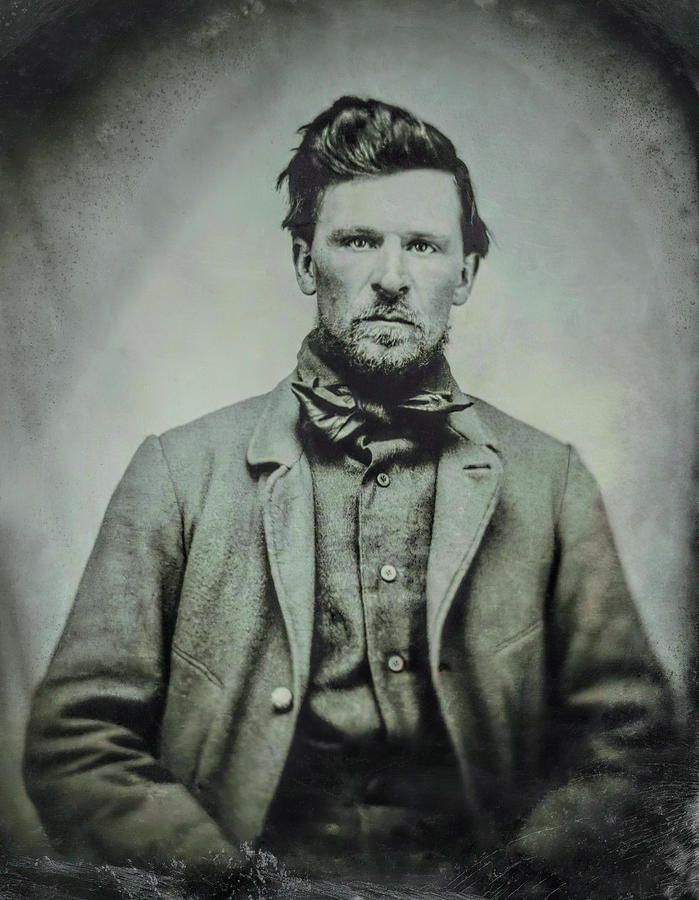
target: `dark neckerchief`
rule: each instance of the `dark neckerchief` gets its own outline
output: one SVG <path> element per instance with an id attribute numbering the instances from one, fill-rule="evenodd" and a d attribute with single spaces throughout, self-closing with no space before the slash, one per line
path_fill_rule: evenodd
<path id="1" fill-rule="evenodd" d="M 409 431 L 413 433 L 441 428 L 448 413 L 464 409 L 471 405 L 470 399 L 461 392 L 452 375 L 445 358 L 441 355 L 424 374 L 424 378 L 412 385 L 408 392 L 387 400 L 364 399 L 357 391 L 352 389 L 319 354 L 312 349 L 306 337 L 298 354 L 297 380 L 290 387 L 298 399 L 308 421 L 334 443 L 367 436 L 376 430 Z"/>

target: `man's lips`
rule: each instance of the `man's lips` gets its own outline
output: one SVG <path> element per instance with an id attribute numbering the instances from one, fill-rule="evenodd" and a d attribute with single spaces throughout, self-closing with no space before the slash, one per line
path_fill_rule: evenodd
<path id="1" fill-rule="evenodd" d="M 414 321 L 403 316 L 392 314 L 377 314 L 369 316 L 363 317 L 362 321 L 373 322 L 386 322 L 410 325 L 415 325 Z"/>

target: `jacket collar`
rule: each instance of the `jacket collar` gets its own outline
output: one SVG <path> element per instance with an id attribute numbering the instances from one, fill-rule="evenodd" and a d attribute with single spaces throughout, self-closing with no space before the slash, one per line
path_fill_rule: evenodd
<path id="1" fill-rule="evenodd" d="M 247 462 L 252 467 L 270 465 L 280 465 L 291 468 L 304 453 L 299 434 L 299 404 L 291 389 L 291 385 L 297 374 L 293 372 L 279 383 L 268 395 L 261 415 L 250 440 L 247 453 Z"/>
<path id="2" fill-rule="evenodd" d="M 496 436 L 483 420 L 477 411 L 475 398 L 465 395 L 469 402 L 469 406 L 465 409 L 452 413 L 448 418 L 448 423 L 452 430 L 456 432 L 468 441 L 472 445 L 489 448 L 499 454 L 499 445 Z"/>

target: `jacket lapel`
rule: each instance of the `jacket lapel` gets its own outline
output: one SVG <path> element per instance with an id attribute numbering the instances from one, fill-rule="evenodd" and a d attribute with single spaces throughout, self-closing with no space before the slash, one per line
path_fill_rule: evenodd
<path id="1" fill-rule="evenodd" d="M 452 602 L 477 550 L 497 503 L 502 475 L 502 465 L 493 437 L 479 418 L 473 404 L 466 409 L 450 416 L 438 467 L 432 537 L 426 580 L 427 630 L 432 672 L 437 672 L 443 627 Z"/>
<path id="2" fill-rule="evenodd" d="M 248 450 L 248 464 L 252 467 L 274 467 L 270 473 L 261 475 L 264 532 L 271 573 L 290 643 L 295 695 L 299 705 L 306 689 L 309 675 L 315 599 L 315 532 L 313 490 L 310 468 L 298 436 L 298 404 L 289 387 L 294 376 L 289 376 L 274 389 L 251 440 Z"/>

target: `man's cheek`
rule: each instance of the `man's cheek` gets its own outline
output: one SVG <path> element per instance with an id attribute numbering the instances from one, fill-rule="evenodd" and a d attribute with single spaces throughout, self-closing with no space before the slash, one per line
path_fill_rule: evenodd
<path id="1" fill-rule="evenodd" d="M 325 275 L 319 273 L 316 278 L 316 287 L 319 306 L 328 314 L 333 315 L 338 305 L 338 288 L 336 282 Z"/>
<path id="2" fill-rule="evenodd" d="M 329 296 L 335 297 L 342 296 L 345 290 L 346 279 L 342 275 L 333 271 L 319 269 L 317 275 L 317 280 L 318 286 L 323 288 L 327 292 Z"/>

